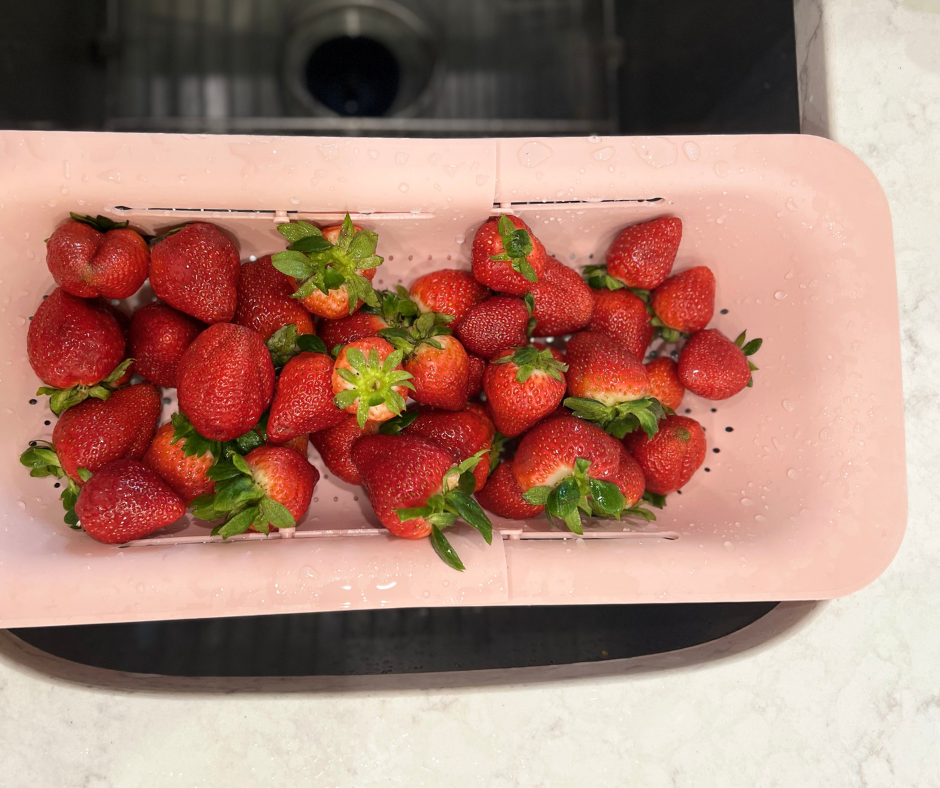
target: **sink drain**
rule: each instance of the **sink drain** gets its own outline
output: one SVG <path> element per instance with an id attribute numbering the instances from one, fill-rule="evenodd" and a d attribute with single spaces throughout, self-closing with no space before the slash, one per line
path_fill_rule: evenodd
<path id="1" fill-rule="evenodd" d="M 390 49 L 380 42 L 366 37 L 341 36 L 323 43 L 312 52 L 306 64 L 306 86 L 313 98 L 339 115 L 350 116 L 375 117 L 384 115 L 391 109 L 399 92 L 400 78 L 399 63 Z"/>

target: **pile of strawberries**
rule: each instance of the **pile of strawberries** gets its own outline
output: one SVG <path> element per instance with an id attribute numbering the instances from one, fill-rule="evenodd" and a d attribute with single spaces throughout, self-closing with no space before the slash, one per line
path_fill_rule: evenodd
<path id="1" fill-rule="evenodd" d="M 309 508 L 320 474 L 308 458 L 308 439 L 333 475 L 364 488 L 380 522 L 395 536 L 426 538 L 452 568 L 464 568 L 443 532 L 461 519 L 492 541 L 492 524 L 484 510 L 509 520 L 546 516 L 580 535 L 583 518 L 655 517 L 642 503 L 663 506 L 665 496 L 686 484 L 705 459 L 705 434 L 696 420 L 675 414 L 687 389 L 707 399 L 726 399 L 752 384 L 750 359 L 762 340 L 730 339 L 707 326 L 714 312 L 715 278 L 705 265 L 671 273 L 682 233 L 680 219 L 667 217 L 626 228 L 615 239 L 602 266 L 587 266 L 583 276 L 551 257 L 523 220 L 506 215 L 483 222 L 472 244 L 472 271 L 443 269 L 417 279 L 408 290 L 375 291 L 371 283 L 384 258 L 377 255 L 378 235 L 351 223 L 320 229 L 302 220 L 278 226 L 288 249 L 242 264 L 235 244 L 214 225 L 193 222 L 149 241 L 124 224 L 74 214 L 47 241 L 47 264 L 58 286 L 38 307 L 28 330 L 28 358 L 58 419 L 50 443 L 34 441 L 21 458 L 33 476 L 57 478 L 69 524 L 106 543 L 123 543 L 152 533 L 183 517 L 188 509 L 222 536 L 293 528 Z M 111 302 L 135 295 L 148 278 L 156 299 L 127 316 Z M 161 427 L 162 388 L 177 388 L 178 411 Z M 642 362 L 655 335 L 682 348 L 675 352 Z M 530 341 L 530 337 L 568 337 L 567 344 Z"/>

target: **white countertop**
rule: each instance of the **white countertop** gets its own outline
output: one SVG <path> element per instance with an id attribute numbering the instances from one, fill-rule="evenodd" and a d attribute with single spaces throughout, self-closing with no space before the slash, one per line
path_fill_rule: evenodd
<path id="1" fill-rule="evenodd" d="M 761 786 L 900 788 L 940 786 L 940 636 L 938 630 L 940 543 L 940 443 L 936 428 L 940 358 L 940 0 L 880 2 L 797 0 L 805 131 L 827 134 L 859 154 L 878 176 L 892 205 L 900 294 L 910 491 L 910 526 L 898 557 L 880 580 L 851 597 L 821 606 L 789 635 L 764 648 L 694 668 L 622 675 L 608 662 L 606 675 L 526 684 L 439 690 L 366 683 L 353 693 L 327 683 L 314 690 L 227 695 L 134 691 L 118 683 L 108 690 L 50 678 L 0 650 L 0 783 L 6 786 L 243 786 L 264 784 L 350 786 L 623 786 Z"/>

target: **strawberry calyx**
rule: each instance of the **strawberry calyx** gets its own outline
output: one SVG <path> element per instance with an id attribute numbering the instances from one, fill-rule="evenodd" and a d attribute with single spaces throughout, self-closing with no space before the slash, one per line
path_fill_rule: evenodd
<path id="1" fill-rule="evenodd" d="M 314 352 L 329 355 L 323 339 L 311 334 L 298 334 L 296 324 L 286 324 L 276 331 L 266 342 L 274 366 L 277 370 L 282 367 L 292 358 L 302 352 Z"/>
<path id="2" fill-rule="evenodd" d="M 674 344 L 684 339 L 689 339 L 689 334 L 682 332 L 677 329 L 667 326 L 658 316 L 651 312 L 652 316 L 651 323 L 656 330 L 656 334 L 667 343 Z"/>
<path id="3" fill-rule="evenodd" d="M 421 344 L 426 344 L 438 350 L 443 350 L 442 346 L 434 337 L 453 334 L 448 325 L 453 320 L 453 316 L 441 313 L 428 312 L 420 315 L 410 327 L 392 327 L 378 331 L 378 336 L 382 337 L 397 349 L 402 351 L 404 358 L 409 358 L 414 355 Z"/>
<path id="4" fill-rule="evenodd" d="M 431 525 L 430 541 L 437 555 L 449 566 L 459 571 L 466 568 L 442 531 L 447 528 L 453 526 L 459 518 L 480 532 L 487 544 L 492 544 L 492 524 L 485 512 L 471 495 L 477 482 L 472 472 L 487 450 L 483 449 L 450 469 L 442 477 L 441 492 L 429 497 L 424 506 L 398 509 L 396 513 L 402 523 L 418 517 L 426 519 Z"/>
<path id="5" fill-rule="evenodd" d="M 568 366 L 556 360 L 548 349 L 540 350 L 535 345 L 527 345 L 514 349 L 513 354 L 494 359 L 490 363 L 494 364 L 513 363 L 517 365 L 516 380 L 520 383 L 525 383 L 536 371 L 540 371 L 559 381 L 564 382 L 562 373 L 567 371 Z"/>
<path id="6" fill-rule="evenodd" d="M 746 329 L 734 340 L 734 344 L 741 349 L 746 358 L 747 356 L 749 369 L 753 372 L 760 369 L 751 361 L 749 357 L 755 354 L 760 348 L 763 340 L 759 338 L 748 341 L 746 339 Z M 753 376 L 751 376 L 746 385 L 748 387 L 753 387 Z"/>
<path id="7" fill-rule="evenodd" d="M 509 448 L 509 444 L 513 439 L 509 438 L 497 430 L 494 435 L 490 448 L 489 474 L 493 473 L 502 461 L 504 454 L 508 452 Z"/>
<path id="8" fill-rule="evenodd" d="M 586 281 L 591 288 L 597 290 L 609 290 L 628 289 L 636 295 L 646 304 L 651 314 L 650 304 L 650 291 L 642 288 L 629 287 L 623 282 L 611 276 L 608 272 L 607 264 L 592 264 L 583 267 L 582 272 Z"/>
<path id="9" fill-rule="evenodd" d="M 29 448 L 20 455 L 20 462 L 30 469 L 30 477 L 41 478 L 51 476 L 65 481 L 65 487 L 60 496 L 65 511 L 64 522 L 74 529 L 79 529 L 78 518 L 74 510 L 80 489 L 78 481 L 68 476 L 64 470 L 52 444 L 46 441 L 31 441 Z M 91 478 L 91 472 L 84 468 L 78 468 L 79 480 L 83 483 Z"/>
<path id="10" fill-rule="evenodd" d="M 209 439 L 198 433 L 187 417 L 181 411 L 170 416 L 174 431 L 170 443 L 175 444 L 181 441 L 184 457 L 211 455 L 215 463 L 234 453 L 245 454 L 266 443 L 266 425 L 268 414 L 263 414 L 257 425 L 242 435 L 232 440 L 224 442 Z"/>
<path id="11" fill-rule="evenodd" d="M 62 414 L 67 409 L 91 397 L 106 401 L 110 397 L 111 393 L 121 387 L 117 383 L 125 374 L 130 366 L 134 363 L 134 359 L 125 359 L 104 379 L 95 384 L 89 385 L 82 384 L 67 388 L 59 388 L 51 386 L 42 386 L 37 391 L 37 395 L 50 395 L 50 407 L 57 416 Z"/>
<path id="12" fill-rule="evenodd" d="M 70 217 L 75 221 L 89 225 L 100 232 L 105 233 L 114 229 L 121 229 L 125 228 L 129 225 L 129 221 L 119 222 L 115 222 L 110 218 L 100 215 L 93 217 L 89 215 L 81 215 L 74 212 L 70 212 Z"/>
<path id="13" fill-rule="evenodd" d="M 550 522 L 554 525 L 554 517 L 562 520 L 570 531 L 579 535 L 583 534 L 582 513 L 591 516 L 613 517 L 619 520 L 625 509 L 625 499 L 617 485 L 610 482 L 593 478 L 588 473 L 592 462 L 584 458 L 576 458 L 573 472 L 553 486 L 538 486 L 530 488 L 523 493 L 523 498 L 528 504 L 544 506 Z"/>
<path id="14" fill-rule="evenodd" d="M 216 482 L 214 494 L 198 496 L 192 503 L 193 515 L 199 519 L 210 521 L 224 518 L 224 522 L 212 528 L 211 535 L 221 535 L 223 539 L 246 532 L 251 527 L 264 534 L 269 534 L 272 526 L 279 529 L 296 527 L 296 520 L 285 506 L 266 495 L 265 491 L 255 480 L 249 466 L 241 454 L 231 453 L 227 458 L 218 462 L 207 471 L 207 476 Z"/>
<path id="15" fill-rule="evenodd" d="M 537 282 L 537 275 L 526 257 L 533 252 L 534 247 L 530 234 L 524 229 L 515 227 L 507 215 L 501 215 L 497 223 L 497 230 L 500 236 L 504 252 L 490 256 L 490 261 L 509 262 L 511 268 L 531 282 Z"/>
<path id="16" fill-rule="evenodd" d="M 646 503 L 658 509 L 663 509 L 667 502 L 666 496 L 664 495 L 653 493 L 647 490 L 643 492 L 642 500 Z"/>
<path id="17" fill-rule="evenodd" d="M 607 432 L 618 439 L 622 439 L 626 434 L 641 428 L 652 438 L 658 430 L 658 421 L 666 417 L 665 410 L 659 401 L 651 396 L 609 406 L 591 398 L 569 397 L 562 403 L 581 418 L 596 423 Z"/>
<path id="18" fill-rule="evenodd" d="M 358 401 L 357 420 L 359 427 L 363 428 L 368 418 L 370 408 L 383 404 L 394 414 L 399 415 L 405 408 L 405 399 L 393 388 L 403 386 L 413 390 L 414 386 L 410 381 L 413 375 L 397 368 L 404 358 L 404 352 L 397 348 L 382 361 L 374 348 L 370 350 L 368 360 L 359 348 L 349 347 L 346 351 L 346 358 L 351 368 L 335 367 L 336 373 L 352 387 L 339 392 L 334 398 L 334 403 L 338 409 L 344 410 Z"/>
<path id="19" fill-rule="evenodd" d="M 307 222 L 301 221 L 279 225 L 278 230 L 290 243 L 287 249 L 272 256 L 272 263 L 276 269 L 302 283 L 292 297 L 303 300 L 317 290 L 326 295 L 332 290 L 345 286 L 349 296 L 349 313 L 354 314 L 360 300 L 376 309 L 381 304 L 369 280 L 359 273 L 382 265 L 383 258 L 375 254 L 379 234 L 368 230 L 355 230 L 350 217 L 347 212 L 340 233 L 335 243 L 328 241 L 319 229 Z"/>
<path id="20" fill-rule="evenodd" d="M 416 410 L 406 411 L 395 418 L 383 422 L 379 428 L 379 433 L 387 435 L 398 435 L 420 416 L 420 412 Z"/>
<path id="21" fill-rule="evenodd" d="M 535 303 L 534 296 L 531 292 L 527 292 L 523 297 L 523 301 L 527 309 L 529 316 L 526 327 L 526 333 L 527 337 L 531 338 L 537 323 L 534 313 Z"/>
<path id="22" fill-rule="evenodd" d="M 418 314 L 417 306 L 410 297 L 407 289 L 399 285 L 393 290 L 376 291 L 379 301 L 379 306 L 365 306 L 362 311 L 381 316 L 390 327 L 410 326 Z"/>

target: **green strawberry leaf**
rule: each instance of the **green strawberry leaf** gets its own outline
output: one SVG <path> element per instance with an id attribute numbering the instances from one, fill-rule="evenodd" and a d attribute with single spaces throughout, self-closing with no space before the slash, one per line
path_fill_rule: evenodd
<path id="1" fill-rule="evenodd" d="M 272 263 L 275 269 L 297 280 L 304 280 L 312 276 L 317 272 L 318 266 L 304 254 L 298 251 L 284 251 L 276 253 L 272 257 Z"/>
<path id="2" fill-rule="evenodd" d="M 452 490 L 445 497 L 446 503 L 450 505 L 459 517 L 480 532 L 488 544 L 492 544 L 492 524 L 478 503 L 466 493 L 459 490 Z"/>
<path id="3" fill-rule="evenodd" d="M 398 435 L 419 417 L 420 413 L 417 411 L 407 411 L 394 418 L 383 422 L 379 430 L 380 434 L 393 435 Z"/>
<path id="4" fill-rule="evenodd" d="M 460 474 L 458 482 L 458 489 L 467 494 L 471 494 L 475 491 L 476 485 L 476 477 L 469 471 Z"/>
<path id="5" fill-rule="evenodd" d="M 437 525 L 432 525 L 430 536 L 431 543 L 434 550 L 437 554 L 447 565 L 456 570 L 460 571 L 464 571 L 465 567 L 449 542 Z"/>
<path id="6" fill-rule="evenodd" d="M 426 506 L 422 507 L 402 508 L 395 511 L 401 522 L 405 522 L 411 519 L 430 516 L 433 512 L 433 508 L 430 506 Z"/>
<path id="7" fill-rule="evenodd" d="M 198 433 L 185 415 L 178 411 L 171 416 L 171 423 L 174 429 L 173 437 L 171 439 L 171 445 L 183 441 L 183 453 L 185 457 L 198 456 L 203 456 L 208 453 L 217 461 L 222 457 L 222 447 L 220 441 L 212 441 Z"/>
<path id="8" fill-rule="evenodd" d="M 523 494 L 523 498 L 528 504 L 539 506 L 543 506 L 547 504 L 550 495 L 554 488 L 546 486 L 538 486 L 527 489 Z"/>
<path id="9" fill-rule="evenodd" d="M 305 255 L 310 255 L 328 251 L 333 248 L 333 245 L 321 235 L 317 236 L 311 235 L 299 239 L 288 246 L 288 251 L 301 253 Z"/>
<path id="10" fill-rule="evenodd" d="M 618 514 L 623 510 L 625 502 L 623 495 L 620 490 L 616 485 L 609 482 L 591 478 L 589 482 L 591 494 L 594 506 L 598 511 L 605 515 L 613 515 Z"/>
<path id="11" fill-rule="evenodd" d="M 296 523 L 295 519 L 288 509 L 282 504 L 269 497 L 265 496 L 261 501 L 260 506 L 260 515 L 264 522 L 273 526 L 279 529 L 296 527 Z"/>
<path id="12" fill-rule="evenodd" d="M 667 503 L 667 499 L 665 495 L 656 494 L 649 491 L 645 491 L 642 496 L 642 500 L 659 509 L 663 509 Z"/>
<path id="13" fill-rule="evenodd" d="M 577 508 L 581 493 L 577 481 L 572 477 L 568 477 L 557 486 L 548 497 L 547 508 L 552 515 L 565 519 Z"/>
<path id="14" fill-rule="evenodd" d="M 762 346 L 762 338 L 758 338 L 749 341 L 741 348 L 745 356 L 750 356 L 756 353 Z"/>
<path id="15" fill-rule="evenodd" d="M 578 508 L 576 507 L 563 518 L 562 518 L 569 530 L 578 535 L 583 535 L 583 531 L 580 514 Z"/>
<path id="16" fill-rule="evenodd" d="M 319 236 L 322 237 L 321 231 L 310 223 L 300 220 L 293 223 L 283 223 L 277 227 L 278 232 L 290 243 L 294 243 L 302 238 Z"/>
<path id="17" fill-rule="evenodd" d="M 652 522 L 657 519 L 655 514 L 649 510 L 639 505 L 635 505 L 625 509 L 621 513 L 621 517 L 636 517 L 641 518 L 647 522 Z"/>
<path id="18" fill-rule="evenodd" d="M 212 530 L 212 535 L 221 535 L 223 539 L 246 532 L 253 523 L 259 512 L 258 507 L 250 507 L 243 510 L 221 525 Z"/>
<path id="19" fill-rule="evenodd" d="M 349 257 L 357 260 L 357 263 L 363 259 L 372 257 L 375 253 L 378 241 L 378 234 L 372 231 L 364 230 L 357 231 L 352 239 L 347 252 Z"/>
<path id="20" fill-rule="evenodd" d="M 128 226 L 130 222 L 126 221 L 117 223 L 107 217 L 100 215 L 93 217 L 89 215 L 80 215 L 70 211 L 70 217 L 74 220 L 86 224 L 103 233 L 107 232 L 114 229 L 122 229 Z"/>

